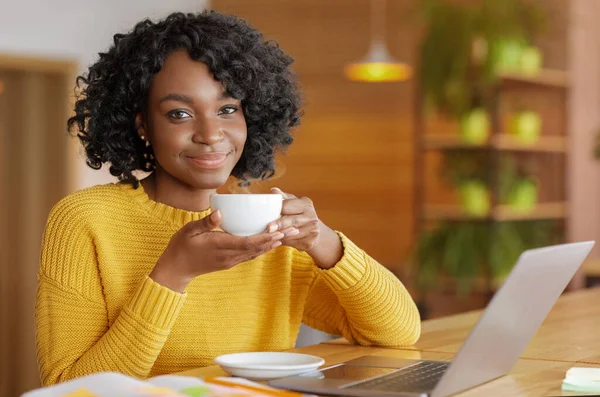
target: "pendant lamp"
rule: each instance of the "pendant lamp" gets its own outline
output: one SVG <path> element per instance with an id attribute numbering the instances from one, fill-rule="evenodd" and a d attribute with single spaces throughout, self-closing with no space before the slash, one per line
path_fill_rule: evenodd
<path id="1" fill-rule="evenodd" d="M 389 54 L 385 40 L 385 0 L 371 0 L 371 41 L 369 50 L 365 57 L 358 61 L 353 63 L 347 64 L 344 69 L 344 74 L 349 80 L 367 82 L 398 82 L 410 79 L 412 75 L 412 69 L 408 64 L 397 61 Z"/>

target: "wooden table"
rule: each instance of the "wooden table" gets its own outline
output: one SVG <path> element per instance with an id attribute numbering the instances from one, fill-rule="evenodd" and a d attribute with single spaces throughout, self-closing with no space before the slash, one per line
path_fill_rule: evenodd
<path id="1" fill-rule="evenodd" d="M 600 288 L 593 288 L 564 294 L 557 302 L 524 352 L 521 358 L 558 361 L 588 363 L 593 364 L 600 364 Z M 422 323 L 422 332 L 421 337 L 416 345 L 404 349 L 428 352 L 449 353 L 456 353 L 481 315 L 481 310 L 431 320 L 427 320 Z M 349 344 L 343 339 L 336 339 L 324 343 L 331 344 Z"/>
<path id="2" fill-rule="evenodd" d="M 585 393 L 570 393 L 560 391 L 561 383 L 566 371 L 573 366 L 592 367 L 600 365 L 600 288 L 569 293 L 561 297 L 509 375 L 495 380 L 463 393 L 459 396 L 564 396 L 583 395 Z M 423 322 L 421 339 L 415 346 L 404 348 L 364 347 L 352 345 L 342 339 L 327 342 L 317 345 L 291 350 L 298 352 L 320 356 L 326 360 L 326 365 L 332 365 L 365 355 L 375 355 L 411 359 L 424 359 L 450 361 L 479 317 L 481 312 L 477 311 Z M 184 372 L 180 375 L 197 376 L 222 376 L 226 375 L 217 365 Z"/>
<path id="3" fill-rule="evenodd" d="M 492 397 L 501 396 L 505 397 L 528 396 L 565 396 L 582 395 L 582 393 L 570 393 L 561 391 L 561 383 L 566 371 L 573 366 L 573 363 L 538 360 L 520 359 L 509 375 L 495 380 L 458 395 L 467 397 L 486 396 Z M 426 359 L 444 361 L 449 361 L 453 354 L 429 352 L 420 352 L 416 350 L 405 350 L 347 345 L 321 344 L 292 350 L 298 352 L 320 356 L 325 359 L 327 365 L 332 365 L 365 355 L 373 355 L 411 359 Z M 227 376 L 217 365 L 178 373 L 181 375 L 202 377 L 211 376 Z M 577 366 L 590 366 L 588 363 Z"/>

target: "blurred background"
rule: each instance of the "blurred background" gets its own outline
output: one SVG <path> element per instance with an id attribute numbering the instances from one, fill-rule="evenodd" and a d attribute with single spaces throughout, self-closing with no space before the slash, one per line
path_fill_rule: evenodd
<path id="1" fill-rule="evenodd" d="M 595 143 L 600 126 L 600 0 L 243 0 L 99 1 L 87 0 L 27 0 L 18 2 L 1 0 L 0 17 L 0 396 L 14 396 L 38 386 L 33 312 L 41 235 L 49 210 L 61 198 L 78 189 L 115 181 L 107 172 L 87 169 L 75 139 L 67 137 L 65 123 L 72 107 L 74 79 L 109 46 L 113 33 L 128 31 L 139 19 L 161 17 L 172 11 L 199 11 L 210 8 L 244 17 L 293 57 L 305 99 L 305 116 L 289 153 L 278 157 L 275 179 L 251 186 L 254 193 L 274 187 L 314 200 L 320 218 L 333 228 L 341 230 L 407 284 L 426 319 L 484 307 L 525 248 L 600 237 L 600 177 Z M 589 288 L 600 278 L 600 267 L 596 250 L 573 280 L 568 289 Z M 298 341 L 300 346 L 327 337 L 305 330 Z"/>

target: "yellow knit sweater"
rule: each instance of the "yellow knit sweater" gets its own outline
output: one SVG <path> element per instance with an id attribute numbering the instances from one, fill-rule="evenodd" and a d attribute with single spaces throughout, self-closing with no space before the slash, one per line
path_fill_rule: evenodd
<path id="1" fill-rule="evenodd" d="M 402 284 L 393 275 L 340 233 L 344 247 L 343 259 L 330 270 L 319 269 L 307 254 L 282 246 L 251 261 L 239 264 L 231 269 L 200 276 L 188 285 L 184 294 L 177 293 L 154 282 L 148 276 L 173 234 L 186 223 L 206 216 L 208 212 L 189 212 L 150 200 L 141 186 L 136 190 L 130 184 L 119 183 L 93 187 L 77 192 L 60 201 L 50 213 L 43 240 L 36 309 L 37 349 L 42 383 L 48 385 L 100 371 L 115 371 L 142 378 L 211 365 L 214 357 L 221 354 L 246 351 L 278 351 L 293 348 L 301 322 L 329 333 L 342 335 L 354 343 L 385 345 L 411 345 L 419 338 L 421 321 L 414 303 Z"/>

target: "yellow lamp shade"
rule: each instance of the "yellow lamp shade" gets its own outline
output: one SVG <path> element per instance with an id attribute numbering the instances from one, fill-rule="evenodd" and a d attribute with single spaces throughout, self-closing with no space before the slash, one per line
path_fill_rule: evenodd
<path id="1" fill-rule="evenodd" d="M 344 69 L 344 73 L 348 79 L 353 81 L 376 82 L 391 82 L 404 81 L 410 79 L 412 75 L 412 68 L 406 64 L 398 63 L 388 63 L 379 62 L 375 63 L 356 63 L 347 65 Z"/>
<path id="2" fill-rule="evenodd" d="M 352 81 L 375 82 L 396 82 L 408 80 L 412 77 L 412 69 L 409 65 L 394 60 L 388 52 L 384 43 L 380 41 L 373 41 L 367 55 L 360 61 L 346 65 L 344 69 L 344 73 L 347 78 Z"/>

